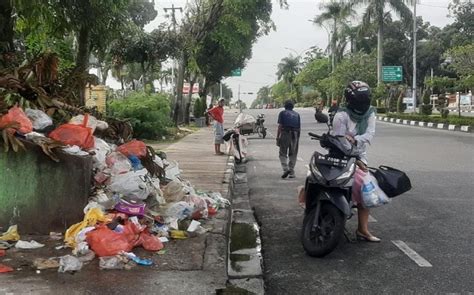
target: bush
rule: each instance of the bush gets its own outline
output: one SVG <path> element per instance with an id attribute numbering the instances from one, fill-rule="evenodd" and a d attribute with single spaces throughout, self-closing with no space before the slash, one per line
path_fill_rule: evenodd
<path id="1" fill-rule="evenodd" d="M 199 118 L 203 116 L 202 106 L 201 101 L 198 97 L 194 102 L 193 111 L 194 118 Z"/>
<path id="2" fill-rule="evenodd" d="M 160 94 L 148 94 L 144 92 L 133 92 L 123 99 L 119 100 L 114 100 L 109 103 L 108 111 L 108 115 L 118 118 L 130 120 L 134 130 L 134 136 L 141 139 L 151 139 L 153 140 L 168 134 L 167 128 L 172 126 L 172 122 L 170 118 L 171 107 L 167 96 Z"/>
<path id="3" fill-rule="evenodd" d="M 384 107 L 377 107 L 376 110 L 377 114 L 383 114 L 387 113 L 387 109 Z"/>
<path id="4" fill-rule="evenodd" d="M 449 114 L 449 110 L 444 108 L 445 109 L 440 109 L 440 113 L 442 118 L 447 118 Z"/>
<path id="5" fill-rule="evenodd" d="M 428 104 L 422 104 L 420 107 L 420 113 L 423 115 L 431 115 L 432 113 L 432 105 Z"/>
<path id="6" fill-rule="evenodd" d="M 386 117 L 408 120 L 427 122 L 452 124 L 458 126 L 463 125 L 474 126 L 474 117 L 467 117 L 449 116 L 445 118 L 438 116 L 431 116 L 415 114 L 393 114 L 391 113 L 386 115 L 388 116 Z"/>

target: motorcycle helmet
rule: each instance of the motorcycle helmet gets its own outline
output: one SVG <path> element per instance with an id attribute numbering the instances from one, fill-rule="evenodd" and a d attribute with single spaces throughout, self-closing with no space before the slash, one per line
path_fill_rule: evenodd
<path id="1" fill-rule="evenodd" d="M 370 107 L 370 102 L 371 92 L 370 88 L 367 83 L 360 81 L 351 81 L 345 89 L 344 93 L 347 103 L 347 108 L 353 111 L 358 114 L 362 115 L 368 111 Z"/>

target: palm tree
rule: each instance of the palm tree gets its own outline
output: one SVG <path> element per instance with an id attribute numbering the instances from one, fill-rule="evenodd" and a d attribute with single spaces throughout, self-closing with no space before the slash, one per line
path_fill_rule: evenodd
<path id="1" fill-rule="evenodd" d="M 290 87 L 290 91 L 294 90 L 293 89 L 294 81 L 301 68 L 300 58 L 299 56 L 295 57 L 294 56 L 290 54 L 289 56 L 282 59 L 278 66 L 277 76 L 279 80 L 283 78 L 283 81 L 289 85 Z"/>
<path id="2" fill-rule="evenodd" d="M 362 4 L 367 4 L 363 17 L 361 29 L 367 28 L 371 23 L 375 21 L 377 28 L 377 80 L 379 85 L 382 77 L 383 49 L 382 45 L 383 43 L 383 38 L 384 20 L 388 13 L 385 12 L 385 7 L 389 6 L 391 11 L 395 12 L 399 16 L 401 20 L 410 23 L 413 19 L 413 15 L 412 13 L 406 4 L 412 5 L 416 0 L 351 0 L 355 4 L 364 5 Z"/>
<path id="3" fill-rule="evenodd" d="M 329 22 L 332 27 L 331 44 L 329 46 L 332 58 L 332 69 L 335 70 L 337 43 L 338 39 L 341 39 L 339 27 L 340 28 L 347 26 L 346 22 L 347 18 L 355 13 L 351 3 L 346 3 L 340 2 L 333 1 L 324 4 L 319 8 L 323 10 L 323 13 L 319 15 L 314 18 L 313 22 L 320 26 L 324 27 L 324 23 L 328 23 Z"/>

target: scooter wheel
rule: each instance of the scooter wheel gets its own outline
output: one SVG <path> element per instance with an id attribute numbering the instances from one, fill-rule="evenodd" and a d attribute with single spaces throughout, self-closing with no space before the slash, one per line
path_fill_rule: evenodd
<path id="1" fill-rule="evenodd" d="M 302 229 L 302 242 L 304 250 L 309 256 L 318 257 L 322 257 L 333 251 L 337 246 L 344 232 L 345 222 L 346 220 L 342 212 L 333 205 L 329 203 L 322 204 L 318 224 L 318 228 L 314 229 L 313 228 L 316 211 L 316 207 L 312 209 L 310 213 L 305 216 Z"/>

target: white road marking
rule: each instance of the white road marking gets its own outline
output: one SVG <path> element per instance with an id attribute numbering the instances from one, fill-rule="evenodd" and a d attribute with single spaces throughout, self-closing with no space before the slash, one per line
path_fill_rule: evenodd
<path id="1" fill-rule="evenodd" d="M 300 161 L 304 162 L 304 161 L 301 157 L 297 157 L 297 160 Z"/>
<path id="2" fill-rule="evenodd" d="M 374 223 L 378 221 L 373 217 L 370 215 L 369 216 L 368 222 Z"/>
<path id="3" fill-rule="evenodd" d="M 257 170 L 256 166 L 253 166 L 254 172 L 258 171 Z"/>
<path id="4" fill-rule="evenodd" d="M 391 242 L 396 246 L 403 252 L 411 259 L 421 267 L 432 267 L 432 265 L 425 259 L 407 245 L 407 244 L 400 240 L 396 240 Z"/>

